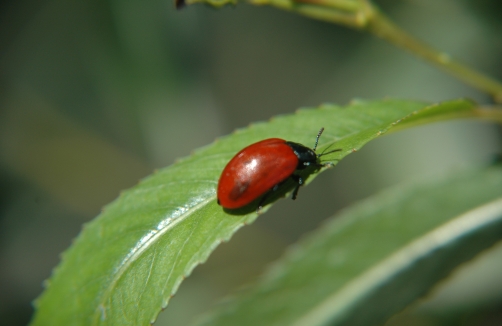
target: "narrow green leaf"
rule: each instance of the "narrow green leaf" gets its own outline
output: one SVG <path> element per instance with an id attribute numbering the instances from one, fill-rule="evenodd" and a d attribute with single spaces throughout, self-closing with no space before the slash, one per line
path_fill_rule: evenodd
<path id="1" fill-rule="evenodd" d="M 197 151 L 192 155 L 144 179 L 136 186 L 124 192 L 94 220 L 86 225 L 70 249 L 64 253 L 62 262 L 55 270 L 44 293 L 36 302 L 37 311 L 32 325 L 146 325 L 155 320 L 158 313 L 164 308 L 182 281 L 196 265 L 204 261 L 219 243 L 228 239 L 240 227 L 256 218 L 255 209 L 229 214 L 216 204 L 215 189 L 219 175 L 227 161 L 244 146 L 265 138 L 278 137 L 312 146 L 318 130 L 323 125 L 326 129 L 321 139 L 319 151 L 334 143 L 343 151 L 328 155 L 324 158 L 336 162 L 396 126 L 404 129 L 409 119 L 410 125 L 445 118 L 475 116 L 475 105 L 470 101 L 458 100 L 430 106 L 425 103 L 391 99 L 379 101 L 358 101 L 344 108 L 333 105 L 324 105 L 317 109 L 303 109 L 292 115 L 277 117 L 268 122 L 252 125 Z"/>
<path id="2" fill-rule="evenodd" d="M 449 179 L 425 183 L 416 183 L 391 189 L 353 206 L 334 217 L 327 225 L 297 245 L 276 265 L 248 295 L 228 304 L 204 321 L 204 325 L 379 325 L 412 302 L 427 293 L 433 285 L 446 276 L 457 266 L 502 239 L 502 168 L 493 168 L 485 171 L 464 173 Z"/>

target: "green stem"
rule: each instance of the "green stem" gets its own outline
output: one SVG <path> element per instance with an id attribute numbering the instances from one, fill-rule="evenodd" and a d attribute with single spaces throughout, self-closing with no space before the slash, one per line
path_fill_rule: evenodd
<path id="1" fill-rule="evenodd" d="M 432 63 L 466 83 L 493 96 L 495 102 L 502 103 L 502 83 L 483 74 L 453 59 L 446 53 L 438 51 L 426 44 L 416 39 L 401 29 L 378 10 L 373 7 L 366 29 L 379 37 L 420 57 Z"/>
<path id="2" fill-rule="evenodd" d="M 403 30 L 389 19 L 368 0 L 349 1 L 345 0 L 249 0 L 252 4 L 261 5 L 269 5 L 297 13 L 316 19 L 333 23 L 342 24 L 356 29 L 365 30 L 432 63 L 466 83 L 491 95 L 496 103 L 502 103 L 502 83 L 483 74 L 453 59 L 447 53 L 441 52 L 418 40 Z"/>

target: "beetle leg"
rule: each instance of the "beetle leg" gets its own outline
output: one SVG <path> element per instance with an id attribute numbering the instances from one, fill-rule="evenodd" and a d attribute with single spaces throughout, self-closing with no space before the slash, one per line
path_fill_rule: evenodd
<path id="1" fill-rule="evenodd" d="M 282 183 L 277 184 L 264 195 L 263 196 L 260 201 L 256 210 L 257 214 L 260 214 L 261 208 L 262 210 L 263 205 L 270 194 L 278 190 L 280 186 L 284 182 L 280 182 Z M 292 174 L 291 177 L 297 184 L 293 191 L 292 198 L 294 200 L 296 199 L 300 186 L 302 186 L 304 182 L 303 178 L 300 176 Z"/>
<path id="2" fill-rule="evenodd" d="M 261 209 L 263 206 L 263 205 L 270 194 L 275 191 L 279 188 L 280 184 L 276 184 L 273 188 L 266 192 L 261 199 L 258 205 L 257 210 L 257 214 L 260 214 Z"/>
<path id="3" fill-rule="evenodd" d="M 295 200 L 297 196 L 300 186 L 302 186 L 304 182 L 302 177 L 297 175 L 292 174 L 291 177 L 297 184 L 297 185 L 294 190 L 292 196 L 292 200 Z"/>
<path id="4" fill-rule="evenodd" d="M 256 213 L 259 214 L 261 213 L 261 210 L 267 198 L 272 191 L 275 190 L 275 186 L 273 189 L 269 191 L 264 195 L 263 196 L 260 201 L 256 210 Z"/>

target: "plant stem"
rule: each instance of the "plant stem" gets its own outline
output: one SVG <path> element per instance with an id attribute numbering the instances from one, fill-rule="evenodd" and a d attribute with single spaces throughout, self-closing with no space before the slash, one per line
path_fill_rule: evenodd
<path id="1" fill-rule="evenodd" d="M 415 38 L 403 30 L 382 13 L 370 0 L 248 0 L 254 5 L 269 5 L 297 13 L 316 19 L 333 23 L 342 24 L 353 28 L 367 31 L 434 64 L 469 85 L 491 95 L 496 103 L 502 103 L 502 83 L 479 72 L 453 59 L 447 53 L 441 52 Z"/>
<path id="2" fill-rule="evenodd" d="M 379 37 L 420 57 L 432 63 L 466 83 L 478 89 L 491 94 L 495 102 L 502 103 L 502 83 L 483 74 L 453 59 L 446 53 L 437 51 L 437 50 L 413 37 L 404 31 L 391 21 L 377 9 L 373 6 L 372 15 L 368 22 L 366 29 Z"/>

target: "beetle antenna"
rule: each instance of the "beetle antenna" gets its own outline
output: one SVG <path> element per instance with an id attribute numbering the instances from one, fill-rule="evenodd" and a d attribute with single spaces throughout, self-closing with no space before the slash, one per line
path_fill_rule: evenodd
<path id="1" fill-rule="evenodd" d="M 331 150 L 327 152 L 326 151 L 334 145 L 336 144 L 334 143 L 333 143 L 326 148 L 319 154 L 317 154 L 318 159 L 319 158 L 325 155 L 335 152 L 341 151 L 342 149 L 340 148 L 332 150 Z"/>
<path id="2" fill-rule="evenodd" d="M 333 151 L 325 152 L 328 150 L 334 145 L 336 144 L 334 143 L 332 143 L 319 154 L 316 155 L 319 157 L 332 153 L 332 152 L 341 150 L 342 149 L 331 150 Z"/>
<path id="3" fill-rule="evenodd" d="M 334 143 L 332 144 L 322 151 L 322 153 L 316 155 L 319 159 L 322 156 L 335 152 L 342 151 L 342 149 L 340 148 L 336 149 L 326 152 L 330 147 L 334 145 Z M 324 130 L 324 127 L 322 127 L 319 131 L 317 136 L 313 150 L 315 152 L 318 145 L 319 139 Z"/>
<path id="4" fill-rule="evenodd" d="M 313 150 L 315 153 L 318 143 L 319 139 L 324 130 L 324 127 L 322 127 L 318 133 L 317 137 L 316 138 L 315 144 Z"/>
<path id="5" fill-rule="evenodd" d="M 334 152 L 342 151 L 342 149 L 340 148 L 336 149 L 335 149 L 328 152 L 323 151 L 322 153 L 317 155 L 318 158 L 325 155 L 330 154 Z"/>

